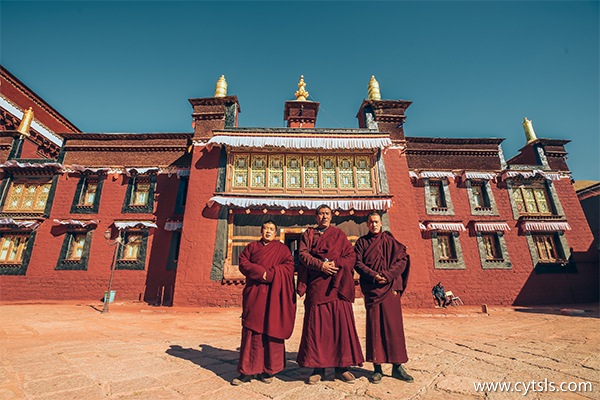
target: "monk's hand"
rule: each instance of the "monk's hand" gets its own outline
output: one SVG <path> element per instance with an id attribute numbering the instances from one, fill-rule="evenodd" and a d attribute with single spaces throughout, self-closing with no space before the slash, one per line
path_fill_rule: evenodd
<path id="1" fill-rule="evenodd" d="M 322 272 L 327 274 L 330 275 L 334 275 L 339 269 L 340 268 L 336 267 L 334 262 L 332 261 L 325 261 L 327 262 L 323 262 L 321 269 Z"/>
<path id="2" fill-rule="evenodd" d="M 375 279 L 376 282 L 380 284 L 384 284 L 388 283 L 387 279 L 383 276 L 379 274 L 377 274 L 374 279 Z"/>

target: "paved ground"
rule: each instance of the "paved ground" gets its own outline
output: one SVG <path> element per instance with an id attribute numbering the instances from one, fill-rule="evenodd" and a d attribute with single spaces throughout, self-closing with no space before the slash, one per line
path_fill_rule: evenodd
<path id="1" fill-rule="evenodd" d="M 215 309 L 153 308 L 144 304 L 113 303 L 108 314 L 99 314 L 102 304 L 68 303 L 46 304 L 0 304 L 0 399 L 149 399 L 153 400 L 166 399 L 412 399 L 519 398 L 600 399 L 600 320 L 597 305 L 585 305 L 522 309 L 490 307 L 488 314 L 467 306 L 448 309 L 408 310 L 404 314 L 410 360 L 405 367 L 415 378 L 415 383 L 408 384 L 386 376 L 380 385 L 369 384 L 367 377 L 372 367 L 369 363 L 353 370 L 358 379 L 353 385 L 332 380 L 332 370 L 327 381 L 315 386 L 306 385 L 303 380 L 309 371 L 300 367 L 294 362 L 300 338 L 302 310 L 300 306 L 295 332 L 288 343 L 288 368 L 269 385 L 256 381 L 235 388 L 228 383 L 236 374 L 240 329 L 240 308 Z M 474 383 L 486 381 L 521 382 L 529 383 L 535 381 L 527 396 L 523 396 L 524 387 L 520 386 L 521 393 L 475 392 Z M 560 382 L 592 382 L 594 391 L 551 393 L 538 391 Z M 355 310 L 358 329 L 364 345 L 365 312 L 358 303 Z M 383 372 L 389 374 L 391 368 L 387 365 Z"/>

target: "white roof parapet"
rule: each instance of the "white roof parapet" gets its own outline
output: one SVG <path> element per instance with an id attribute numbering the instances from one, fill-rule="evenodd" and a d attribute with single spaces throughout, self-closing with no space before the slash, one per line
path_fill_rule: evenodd
<path id="1" fill-rule="evenodd" d="M 151 221 L 114 221 L 114 226 L 119 230 L 124 230 L 122 229 L 141 227 L 153 228 L 157 228 L 157 226 L 155 222 Z"/>
<path id="2" fill-rule="evenodd" d="M 325 204 L 329 206 L 334 210 L 338 209 L 343 210 L 351 210 L 351 209 L 364 211 L 377 210 L 386 210 L 392 207 L 392 200 L 388 198 L 380 199 L 332 199 L 324 198 L 316 200 L 310 199 L 283 199 L 267 198 L 235 197 L 213 196 L 207 204 L 210 208 L 215 203 L 223 205 L 245 208 L 250 207 L 281 207 L 286 209 L 293 208 L 300 208 L 315 209 L 320 205 Z"/>
<path id="3" fill-rule="evenodd" d="M 506 222 L 475 222 L 474 227 L 475 231 L 482 232 L 494 232 L 511 230 L 509 226 Z"/>
<path id="4" fill-rule="evenodd" d="M 22 228 L 26 228 L 34 230 L 38 228 L 41 223 L 37 221 L 33 220 L 15 220 L 11 218 L 4 218 L 0 219 L 0 226 L 9 226 L 13 225 Z"/>
<path id="5" fill-rule="evenodd" d="M 380 135 L 349 137 L 351 136 L 317 135 L 319 134 L 302 136 L 294 135 L 287 136 L 261 135 L 237 135 L 229 134 L 227 135 L 216 135 L 210 139 L 207 145 L 209 148 L 213 145 L 223 145 L 233 147 L 240 147 L 257 148 L 272 147 L 298 149 L 323 149 L 327 150 L 350 149 L 385 149 L 393 144 L 389 137 Z"/>
<path id="6" fill-rule="evenodd" d="M 31 124 L 31 128 L 38 132 L 52 142 L 58 146 L 62 146 L 63 140 L 60 136 L 57 135 L 44 125 L 43 125 L 38 121 L 34 118 Z M 17 118 L 21 120 L 23 118 L 24 112 L 16 106 L 6 98 L 0 94 L 0 106 L 4 108 L 13 115 Z"/>
<path id="7" fill-rule="evenodd" d="M 522 226 L 523 231 L 544 232 L 568 231 L 572 230 L 570 226 L 567 222 L 563 221 L 525 221 Z"/>
<path id="8" fill-rule="evenodd" d="M 457 232 L 466 231 L 465 227 L 462 223 L 442 222 L 430 222 L 426 224 L 426 231 L 432 231 L 437 230 L 435 231 L 450 232 Z"/>
<path id="9" fill-rule="evenodd" d="M 556 172 L 547 172 L 538 169 L 534 169 L 530 171 L 508 170 L 504 171 L 501 176 L 502 181 L 508 178 L 522 177 L 526 179 L 534 177 L 538 175 L 550 180 L 559 180 L 562 178 L 560 173 Z"/>

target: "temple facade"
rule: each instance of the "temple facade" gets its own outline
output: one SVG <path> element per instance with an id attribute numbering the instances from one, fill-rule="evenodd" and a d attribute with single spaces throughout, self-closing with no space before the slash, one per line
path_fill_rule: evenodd
<path id="1" fill-rule="evenodd" d="M 224 76 L 218 80 L 214 96 L 191 99 L 193 132 L 121 134 L 83 133 L 8 71 L 2 67 L 0 105 L 0 280 L 2 301 L 43 300 L 100 300 L 110 283 L 117 300 L 146 302 L 155 305 L 214 306 L 240 305 L 244 279 L 238 269 L 238 255 L 249 242 L 260 238 L 260 225 L 269 218 L 278 224 L 280 240 L 296 255 L 299 238 L 305 228 L 314 224 L 315 207 L 327 203 L 334 212 L 333 223 L 344 231 L 352 243 L 367 232 L 365 215 L 374 210 L 382 212 L 385 228 L 408 247 L 412 268 L 404 303 L 408 307 L 433 307 L 431 288 L 440 281 L 468 304 L 532 304 L 598 301 L 597 247 L 574 189 L 566 160 L 565 140 L 537 138 L 530 120 L 523 121 L 526 143 L 516 156 L 506 160 L 500 138 L 460 138 L 406 137 L 404 130 L 409 100 L 382 100 L 378 82 L 372 77 L 357 115 L 358 128 L 330 129 L 315 127 L 320 103 L 310 101 L 302 76 L 294 98 L 284 105 L 285 127 L 249 128 L 237 126 L 241 108 L 236 96 L 228 95 Z"/>

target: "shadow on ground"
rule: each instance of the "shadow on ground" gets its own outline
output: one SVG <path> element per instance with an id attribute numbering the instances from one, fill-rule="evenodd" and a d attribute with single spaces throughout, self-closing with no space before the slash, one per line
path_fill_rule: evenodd
<path id="1" fill-rule="evenodd" d="M 528 313 L 543 314 L 559 315 L 580 317 L 595 318 L 600 318 L 600 311 L 598 306 L 586 307 L 580 307 L 582 308 L 576 307 L 563 307 L 565 308 L 557 307 L 523 307 L 515 308 L 516 312 Z"/>
<path id="2" fill-rule="evenodd" d="M 200 344 L 199 349 L 191 348 L 186 348 L 179 345 L 172 345 L 165 351 L 168 355 L 190 361 L 202 368 L 211 371 L 224 380 L 229 381 L 238 375 L 237 370 L 237 366 L 239 358 L 239 352 L 215 347 L 207 344 Z M 296 360 L 297 356 L 297 352 L 286 352 L 286 368 L 275 376 L 283 382 L 301 381 L 305 381 L 310 374 L 313 368 L 304 368 L 299 366 Z M 351 370 L 357 379 L 361 377 L 369 377 L 372 373 L 372 371 L 359 367 L 351 367 Z M 333 380 L 334 374 L 334 368 L 328 368 L 326 371 L 327 375 L 325 380 Z"/>

